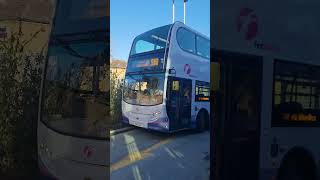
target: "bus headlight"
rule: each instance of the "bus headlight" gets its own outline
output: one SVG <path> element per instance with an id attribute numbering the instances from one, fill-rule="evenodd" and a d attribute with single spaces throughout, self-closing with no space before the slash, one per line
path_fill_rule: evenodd
<path id="1" fill-rule="evenodd" d="M 159 110 L 158 112 L 154 112 L 153 115 L 154 116 L 156 117 L 157 116 L 161 114 L 161 112 Z"/>

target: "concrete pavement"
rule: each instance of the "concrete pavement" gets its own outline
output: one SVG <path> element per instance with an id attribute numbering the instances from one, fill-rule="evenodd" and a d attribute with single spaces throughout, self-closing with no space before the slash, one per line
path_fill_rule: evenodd
<path id="1" fill-rule="evenodd" d="M 209 160 L 208 156 L 210 141 L 209 132 L 199 133 L 192 131 L 186 131 L 175 133 L 170 135 L 158 133 L 152 131 L 148 131 L 137 127 L 136 129 L 122 133 L 114 135 L 110 137 L 111 155 L 111 180 L 181 180 L 207 180 L 209 176 Z"/>

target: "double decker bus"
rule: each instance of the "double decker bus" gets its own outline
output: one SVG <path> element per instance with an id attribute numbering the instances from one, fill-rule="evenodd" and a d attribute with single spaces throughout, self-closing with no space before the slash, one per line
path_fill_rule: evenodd
<path id="1" fill-rule="evenodd" d="M 311 0 L 304 1 L 258 2 L 251 0 L 238 1 L 234 0 L 226 0 L 212 3 L 213 21 L 212 30 L 214 39 L 211 46 L 212 59 L 211 63 L 212 69 L 211 77 L 212 85 L 213 107 L 211 149 L 212 159 L 212 179 L 227 180 L 243 179 L 252 180 L 318 180 L 320 169 L 320 147 L 317 139 L 320 135 L 320 52 L 317 45 L 319 38 L 320 25 L 318 21 L 320 14 L 316 7 L 320 5 L 319 1 Z"/>
<path id="2" fill-rule="evenodd" d="M 123 122 L 136 126 L 163 132 L 172 132 L 183 129 L 196 128 L 200 130 L 208 129 L 209 125 L 210 105 L 210 43 L 209 38 L 203 35 L 180 22 L 175 23 L 153 29 L 138 36 L 134 39 L 129 56 L 123 88 L 122 108 L 123 118 Z"/>
<path id="3" fill-rule="evenodd" d="M 39 166 L 42 177 L 53 179 L 108 179 L 109 150 L 108 141 L 109 133 L 108 129 L 109 107 L 109 77 L 108 72 L 109 58 L 109 2 L 105 0 L 58 0 L 55 5 L 55 13 L 48 48 L 47 57 L 45 61 L 41 87 L 41 92 L 38 123 L 38 152 Z"/>

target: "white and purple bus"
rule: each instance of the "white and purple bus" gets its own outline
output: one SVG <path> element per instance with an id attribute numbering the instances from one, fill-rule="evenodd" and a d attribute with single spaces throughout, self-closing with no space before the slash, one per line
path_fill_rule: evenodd
<path id="1" fill-rule="evenodd" d="M 320 2 L 315 0 L 295 1 L 269 1 L 259 2 L 252 0 L 225 0 L 212 3 L 213 20 L 212 29 L 214 40 L 212 44 L 212 79 L 214 103 L 214 109 L 213 126 L 211 142 L 213 160 L 212 165 L 214 173 L 212 179 L 227 180 L 241 179 L 254 180 L 319 180 L 320 174 L 320 148 L 318 138 L 320 134 L 320 67 L 319 34 L 320 28 L 319 19 L 320 15 L 319 10 Z"/>
<path id="2" fill-rule="evenodd" d="M 38 151 L 39 165 L 42 176 L 51 179 L 108 179 L 109 157 L 108 134 L 107 126 L 109 115 L 108 69 L 109 41 L 108 43 L 109 28 L 108 1 L 104 0 L 60 0 L 56 2 L 55 13 L 49 43 L 47 57 L 45 63 L 41 87 L 38 127 Z"/>
<path id="3" fill-rule="evenodd" d="M 195 128 L 203 131 L 209 127 L 210 105 L 210 39 L 180 22 L 175 23 L 150 30 L 136 37 L 133 42 L 129 56 L 123 88 L 122 110 L 123 116 L 123 122 L 140 127 L 168 133 L 184 129 L 190 129 Z"/>

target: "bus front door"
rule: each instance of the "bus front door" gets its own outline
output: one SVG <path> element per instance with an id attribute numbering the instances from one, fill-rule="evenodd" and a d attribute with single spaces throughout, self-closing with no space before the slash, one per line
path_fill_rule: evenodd
<path id="1" fill-rule="evenodd" d="M 214 165 L 216 169 L 214 173 L 216 178 L 226 180 L 235 180 L 239 179 L 254 180 L 258 179 L 259 157 L 260 113 L 261 86 L 262 66 L 262 62 L 260 57 L 246 55 L 232 54 L 222 52 L 224 53 L 216 53 L 216 57 L 217 61 L 220 65 L 220 81 L 217 100 L 219 104 L 215 106 L 220 108 L 214 113 L 217 113 L 214 120 L 215 121 L 213 126 L 215 135 L 213 141 L 215 147 L 214 158 Z"/>
<path id="2" fill-rule="evenodd" d="M 191 99 L 192 81 L 187 79 L 180 78 L 174 77 L 169 77 L 168 82 L 167 111 L 170 121 L 170 130 L 176 130 L 186 128 L 190 125 L 191 115 Z"/>

